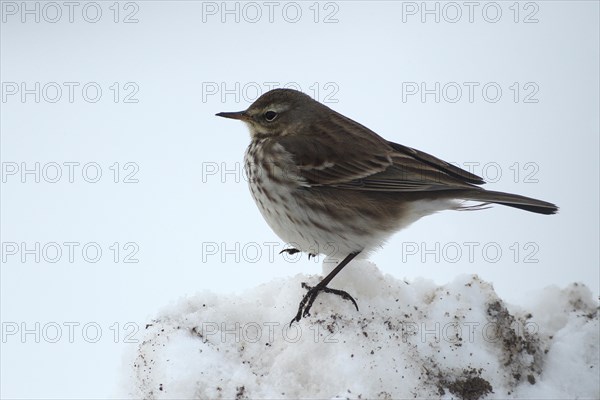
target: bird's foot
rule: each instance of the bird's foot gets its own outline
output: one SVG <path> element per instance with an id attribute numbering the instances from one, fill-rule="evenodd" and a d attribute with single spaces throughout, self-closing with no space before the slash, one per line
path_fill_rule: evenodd
<path id="1" fill-rule="evenodd" d="M 302 285 L 303 288 L 308 289 L 308 291 L 301 301 L 299 305 L 298 311 L 296 315 L 290 323 L 290 327 L 293 322 L 299 322 L 302 317 L 306 317 L 310 315 L 310 310 L 315 300 L 320 292 L 331 293 L 340 296 L 344 299 L 352 302 L 358 311 L 359 309 L 357 304 L 354 298 L 350 294 L 345 291 L 336 289 L 332 289 L 325 286 L 320 286 L 319 284 L 313 287 L 308 285 L 303 282 Z"/>
<path id="2" fill-rule="evenodd" d="M 301 251 L 299 250 L 294 248 L 290 248 L 288 249 L 284 249 L 279 252 L 279 254 L 283 254 L 284 252 L 289 254 L 290 255 L 296 254 L 297 253 Z"/>
<path id="3" fill-rule="evenodd" d="M 290 255 L 296 254 L 297 253 L 301 251 L 301 250 L 293 248 L 288 248 L 290 249 L 284 249 L 279 252 L 279 254 L 283 254 L 284 252 Z M 311 253 L 308 254 L 308 258 L 310 261 L 311 257 L 317 257 L 317 254 Z"/>

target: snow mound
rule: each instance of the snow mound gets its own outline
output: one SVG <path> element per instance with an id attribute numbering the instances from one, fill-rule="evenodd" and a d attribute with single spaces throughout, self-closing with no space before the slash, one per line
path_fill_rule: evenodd
<path id="1" fill-rule="evenodd" d="M 264 284 L 239 296 L 227 296 L 204 293 L 185 299 L 165 310 L 146 327 L 145 338 L 129 367 L 128 393 L 134 397 L 151 399 L 188 398 L 234 399 L 254 398 L 454 398 L 467 399 L 492 398 L 599 398 L 599 334 L 598 303 L 586 287 L 575 283 L 564 289 L 548 288 L 537 294 L 527 309 L 506 305 L 496 294 L 492 286 L 475 276 L 459 276 L 449 284 L 438 286 L 427 280 L 407 282 L 383 274 L 369 261 L 355 261 L 336 277 L 331 286 L 344 289 L 354 296 L 360 307 L 358 313 L 351 303 L 331 294 L 320 294 L 311 311 L 311 316 L 289 326 L 304 292 L 300 283 L 316 284 L 321 277 L 301 275 Z"/>

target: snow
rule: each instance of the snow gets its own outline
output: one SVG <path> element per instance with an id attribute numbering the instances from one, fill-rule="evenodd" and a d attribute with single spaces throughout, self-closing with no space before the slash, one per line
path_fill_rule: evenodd
<path id="1" fill-rule="evenodd" d="M 289 326 L 304 292 L 300 282 L 316 284 L 321 277 L 300 275 L 263 284 L 240 295 L 221 295 L 205 292 L 181 300 L 165 309 L 146 327 L 145 339 L 127 361 L 124 390 L 131 397 L 155 399 L 184 398 L 434 398 L 600 398 L 598 302 L 584 285 L 574 283 L 563 289 L 549 287 L 531 297 L 527 305 L 512 306 L 499 299 L 491 284 L 471 275 L 458 276 L 450 283 L 440 286 L 424 279 L 407 282 L 381 273 L 374 264 L 361 260 L 350 263 L 329 285 L 349 291 L 359 303 L 360 312 L 351 303 L 331 294 L 320 294 L 311 311 L 311 316 Z M 332 263 L 324 262 L 324 274 L 332 268 Z"/>

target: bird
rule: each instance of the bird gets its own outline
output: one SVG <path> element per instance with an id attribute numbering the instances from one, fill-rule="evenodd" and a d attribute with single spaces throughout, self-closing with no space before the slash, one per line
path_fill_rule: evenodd
<path id="1" fill-rule="evenodd" d="M 251 194 L 264 219 L 273 231 L 293 248 L 282 250 L 289 253 L 304 252 L 311 255 L 324 254 L 340 261 L 334 269 L 314 287 L 301 283 L 307 292 L 300 302 L 297 312 L 290 324 L 310 315 L 310 310 L 319 293 L 332 293 L 352 302 L 358 311 L 358 305 L 352 296 L 345 291 L 327 286 L 338 273 L 356 257 L 366 255 L 396 232 L 425 216 L 444 210 L 478 210 L 497 204 L 545 215 L 555 214 L 559 210 L 555 204 L 515 194 L 486 190 L 480 186 L 486 182 L 482 178 L 425 152 L 387 140 L 370 129 L 322 104 L 301 91 L 279 87 L 262 94 L 245 111 L 216 113 L 220 117 L 243 121 L 249 129 L 251 139 L 243 159 Z"/>

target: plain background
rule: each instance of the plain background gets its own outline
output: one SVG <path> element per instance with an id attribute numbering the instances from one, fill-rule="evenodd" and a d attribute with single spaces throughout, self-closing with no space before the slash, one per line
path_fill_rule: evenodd
<path id="1" fill-rule="evenodd" d="M 249 138 L 244 124 L 215 117 L 216 112 L 242 110 L 271 86 L 294 86 L 388 138 L 474 170 L 490 182 L 487 187 L 553 201 L 561 207 L 559 215 L 542 216 L 503 207 L 477 212 L 446 212 L 426 218 L 394 236 L 371 258 L 384 272 L 410 280 L 420 276 L 442 284 L 459 274 L 477 274 L 493 284 L 500 297 L 519 305 L 545 286 L 582 282 L 598 295 L 599 237 L 599 6 L 594 1 L 479 2 L 470 10 L 464 3 L 359 1 L 250 3 L 137 1 L 115 2 L 77 2 L 70 23 L 68 6 L 25 3 L 35 14 L 23 14 L 22 2 L 2 2 L 1 53 L 2 268 L 1 273 L 2 364 L 2 398 L 103 398 L 115 392 L 118 379 L 124 375 L 122 356 L 143 339 L 144 326 L 161 308 L 183 296 L 206 290 L 221 293 L 240 292 L 277 277 L 321 273 L 321 262 L 299 257 L 287 260 L 277 254 L 285 245 L 270 231 L 250 197 L 240 166 Z M 34 169 L 39 162 L 39 184 L 34 173 L 22 175 L 23 168 Z M 72 263 L 65 242 L 75 242 Z M 68 165 L 73 165 L 75 175 L 70 183 Z M 97 248 L 103 251 L 97 262 L 92 262 Z M 423 13 L 423 3 L 434 14 Z M 58 164 L 62 178 L 55 179 Z M 23 88 L 33 92 L 21 97 Z"/>

